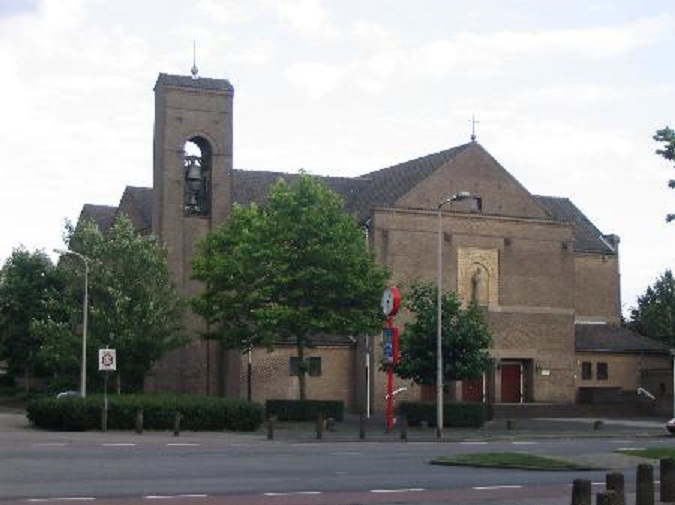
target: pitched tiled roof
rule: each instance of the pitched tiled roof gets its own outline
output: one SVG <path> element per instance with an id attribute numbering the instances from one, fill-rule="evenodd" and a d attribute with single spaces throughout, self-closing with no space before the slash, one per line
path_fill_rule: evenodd
<path id="1" fill-rule="evenodd" d="M 363 220 L 367 219 L 372 209 L 376 207 L 392 207 L 396 201 L 412 190 L 416 186 L 447 162 L 452 161 L 473 143 L 469 143 L 408 161 L 369 173 L 356 180 L 360 182 L 359 190 L 352 203 L 352 209 Z"/>
<path id="2" fill-rule="evenodd" d="M 131 200 L 138 211 L 142 221 L 142 229 L 146 230 L 150 230 L 152 227 L 152 188 L 127 186 L 121 199 L 127 198 Z"/>
<path id="3" fill-rule="evenodd" d="M 669 354 L 669 348 L 661 342 L 655 340 L 636 333 L 622 326 L 605 324 L 578 324 L 575 326 L 576 344 L 576 350 L 588 352 L 638 352 L 664 354 Z"/>
<path id="4" fill-rule="evenodd" d="M 235 202 L 244 205 L 255 202 L 262 205 L 266 202 L 271 185 L 280 179 L 291 182 L 297 179 L 300 175 L 279 172 L 265 171 L 252 171 L 235 169 L 233 173 L 233 198 Z M 353 212 L 353 201 L 364 181 L 357 179 L 341 177 L 335 177 L 315 176 L 332 190 L 344 198 L 346 212 Z"/>
<path id="5" fill-rule="evenodd" d="M 78 220 L 78 224 L 86 221 L 90 221 L 97 225 L 100 231 L 104 233 L 108 231 L 112 225 L 117 209 L 117 207 L 112 206 L 89 204 L 84 204 Z"/>
<path id="6" fill-rule="evenodd" d="M 164 73 L 160 73 L 156 82 L 155 88 L 159 84 L 193 88 L 211 90 L 221 90 L 231 92 L 233 92 L 233 87 L 229 81 L 225 79 L 217 79 L 200 77 L 194 80 L 191 76 L 173 75 Z"/>
<path id="7" fill-rule="evenodd" d="M 606 254 L 614 254 L 617 252 L 596 226 L 567 198 L 546 196 L 536 196 L 534 197 L 550 211 L 556 221 L 567 222 L 574 226 L 575 250 L 585 252 L 594 252 Z"/>
<path id="8" fill-rule="evenodd" d="M 355 178 L 316 176 L 344 198 L 346 211 L 357 216 L 362 221 L 367 219 L 375 207 L 392 207 L 402 197 L 443 165 L 453 160 L 472 144 L 470 143 L 402 163 Z M 616 254 L 612 243 L 606 239 L 597 227 L 567 198 L 544 196 L 533 197 L 551 214 L 554 220 L 572 224 L 574 229 L 576 251 L 606 254 Z M 264 205 L 271 185 L 279 179 L 284 179 L 292 183 L 300 175 L 271 171 L 255 171 L 236 169 L 233 172 L 232 194 L 235 202 L 245 205 L 253 202 Z M 141 211 L 146 229 L 150 229 L 152 225 L 152 188 L 128 187 L 126 191 Z M 160 78 L 170 79 L 175 78 L 193 80 L 182 76 L 169 76 L 160 73 Z M 113 218 L 107 217 L 108 221 L 102 228 L 108 229 Z M 106 206 L 88 206 L 92 207 L 114 209 Z"/>

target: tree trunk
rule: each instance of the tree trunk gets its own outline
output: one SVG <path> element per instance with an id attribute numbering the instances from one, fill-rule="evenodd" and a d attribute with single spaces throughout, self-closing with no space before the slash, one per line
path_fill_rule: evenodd
<path id="1" fill-rule="evenodd" d="M 300 400 L 306 400 L 306 373 L 305 366 L 304 347 L 298 340 L 297 347 L 298 356 L 299 364 L 298 370 L 299 390 Z"/>

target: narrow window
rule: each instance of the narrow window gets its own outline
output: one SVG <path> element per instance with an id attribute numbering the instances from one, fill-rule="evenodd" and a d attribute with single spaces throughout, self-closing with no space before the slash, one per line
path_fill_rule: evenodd
<path id="1" fill-rule="evenodd" d="M 608 380 L 608 364 L 603 362 L 598 362 L 596 366 L 596 374 L 597 380 Z"/>
<path id="2" fill-rule="evenodd" d="M 308 372 L 310 376 L 321 376 L 322 372 L 321 365 L 321 357 L 310 357 L 308 360 Z"/>
<path id="3" fill-rule="evenodd" d="M 194 137 L 184 144 L 183 168 L 184 186 L 184 212 L 186 216 L 205 216 L 209 214 L 209 205 L 211 150 L 207 141 L 200 137 Z"/>
<path id="4" fill-rule="evenodd" d="M 592 363 L 590 362 L 582 362 L 581 367 L 581 376 L 582 380 L 592 380 Z"/>
<path id="5" fill-rule="evenodd" d="M 290 366 L 290 376 L 299 376 L 300 368 L 300 361 L 298 357 L 290 357 L 289 368 Z"/>

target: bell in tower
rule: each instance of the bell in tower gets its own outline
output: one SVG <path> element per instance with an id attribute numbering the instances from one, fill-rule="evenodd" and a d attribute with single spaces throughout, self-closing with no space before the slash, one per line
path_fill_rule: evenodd
<path id="1" fill-rule="evenodd" d="M 207 195 L 208 183 L 206 166 L 201 156 L 189 154 L 186 154 L 184 158 L 184 211 L 186 216 L 203 216 L 207 215 Z"/>

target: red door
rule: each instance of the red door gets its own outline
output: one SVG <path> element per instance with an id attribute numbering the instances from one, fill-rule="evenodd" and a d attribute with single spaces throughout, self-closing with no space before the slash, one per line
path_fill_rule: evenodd
<path id="1" fill-rule="evenodd" d="M 506 403 L 520 403 L 521 399 L 521 366 L 519 363 L 511 364 L 507 364 L 501 363 L 501 402 Z"/>
<path id="2" fill-rule="evenodd" d="M 469 402 L 483 402 L 483 379 L 481 376 L 480 378 L 462 381 L 462 400 Z"/>

